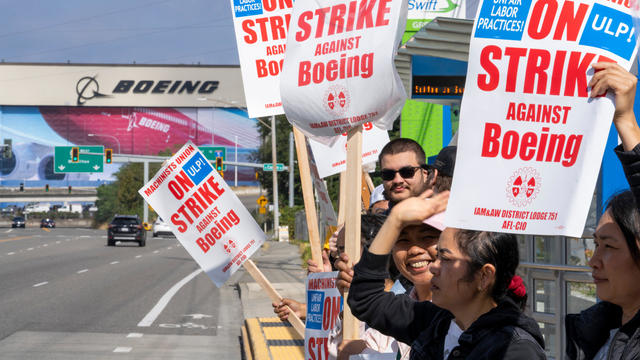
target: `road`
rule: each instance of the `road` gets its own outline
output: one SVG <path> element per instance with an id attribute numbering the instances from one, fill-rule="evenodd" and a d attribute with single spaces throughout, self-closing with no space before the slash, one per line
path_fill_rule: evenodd
<path id="1" fill-rule="evenodd" d="M 186 252 L 175 238 L 148 238 L 146 247 L 139 248 L 135 243 L 118 243 L 116 247 L 106 247 L 106 231 L 87 229 L 52 229 L 48 231 L 35 228 L 19 229 L 0 228 L 0 336 L 0 358 L 8 359 L 239 359 L 241 354 L 239 337 L 242 315 L 238 293 L 233 284 L 217 289 Z"/>

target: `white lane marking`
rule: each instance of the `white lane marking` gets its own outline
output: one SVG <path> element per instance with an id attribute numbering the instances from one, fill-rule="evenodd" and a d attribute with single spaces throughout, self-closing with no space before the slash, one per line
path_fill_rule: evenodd
<path id="1" fill-rule="evenodd" d="M 48 244 L 44 244 L 43 247 L 48 247 Z"/>
<path id="2" fill-rule="evenodd" d="M 159 250 L 157 250 L 152 253 L 156 254 L 159 253 Z"/>
<path id="3" fill-rule="evenodd" d="M 117 347 L 112 351 L 115 353 L 127 353 L 131 352 L 132 348 L 133 347 Z"/>
<path id="4" fill-rule="evenodd" d="M 143 337 L 143 334 L 141 333 L 129 333 L 127 336 L 127 338 L 139 338 Z"/>
<path id="5" fill-rule="evenodd" d="M 143 255 L 138 255 L 134 258 L 141 258 L 142 256 Z"/>
<path id="6" fill-rule="evenodd" d="M 171 250 L 172 248 L 173 247 L 168 247 L 167 250 Z"/>
<path id="7" fill-rule="evenodd" d="M 10 230 L 5 231 L 5 233 L 9 233 L 13 231 L 13 229 L 8 229 Z"/>
<path id="8" fill-rule="evenodd" d="M 119 261 L 114 261 L 110 263 L 110 265 L 114 265 L 119 263 Z"/>
<path id="9" fill-rule="evenodd" d="M 80 274 L 88 271 L 88 269 L 84 269 L 76 272 L 78 273 L 76 274 Z"/>
<path id="10" fill-rule="evenodd" d="M 86 235 L 81 235 L 83 236 L 79 236 L 79 238 L 90 238 L 90 236 Z"/>
<path id="11" fill-rule="evenodd" d="M 14 252 L 11 252 L 7 253 L 7 255 L 13 255 L 16 253 Z"/>
<path id="12" fill-rule="evenodd" d="M 56 244 L 60 244 L 60 241 L 56 241 Z"/>
<path id="13" fill-rule="evenodd" d="M 196 276 L 202 272 L 202 270 L 198 269 L 185 277 L 173 286 L 161 297 L 157 303 L 145 317 L 138 323 L 137 327 L 147 327 L 151 326 L 154 321 L 160 314 L 172 298 L 180 289 L 183 286 L 191 280 Z"/>
<path id="14" fill-rule="evenodd" d="M 31 251 L 35 249 L 32 247 L 30 248 L 28 248 L 27 251 Z"/>
<path id="15" fill-rule="evenodd" d="M 48 284 L 48 283 L 46 280 L 45 282 L 37 283 L 39 284 L 34 284 L 33 287 L 37 287 L 42 286 Z"/>

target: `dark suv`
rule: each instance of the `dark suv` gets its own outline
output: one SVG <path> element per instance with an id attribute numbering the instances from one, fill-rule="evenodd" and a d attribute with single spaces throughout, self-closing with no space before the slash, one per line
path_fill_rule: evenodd
<path id="1" fill-rule="evenodd" d="M 107 242 L 107 246 L 115 246 L 116 241 L 126 241 L 137 242 L 141 247 L 145 246 L 145 233 L 138 215 L 116 215 L 108 227 Z"/>

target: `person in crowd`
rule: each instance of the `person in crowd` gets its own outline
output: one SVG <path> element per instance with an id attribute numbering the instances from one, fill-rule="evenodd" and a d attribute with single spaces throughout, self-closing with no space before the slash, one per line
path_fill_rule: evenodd
<path id="1" fill-rule="evenodd" d="M 439 152 L 433 164 L 428 165 L 428 168 L 432 170 L 432 172 L 429 176 L 435 179 L 432 187 L 435 193 L 450 190 L 451 188 L 452 181 L 457 151 L 457 146 L 446 146 Z"/>
<path id="2" fill-rule="evenodd" d="M 389 201 L 385 198 L 384 193 L 384 186 L 381 184 L 374 188 L 371 194 L 370 201 L 370 205 L 367 213 L 374 214 L 378 214 L 385 213 L 389 206 Z"/>
<path id="3" fill-rule="evenodd" d="M 399 235 L 398 239 L 391 251 L 392 262 L 398 270 L 399 274 L 411 284 L 408 297 L 416 301 L 431 301 L 431 282 L 432 274 L 428 269 L 429 264 L 435 260 L 436 252 L 436 245 L 441 232 L 444 228 L 441 214 L 433 216 L 422 224 L 412 225 L 403 228 Z M 344 345 L 338 359 L 345 358 L 349 355 L 358 354 L 369 354 L 374 352 L 383 353 L 391 352 L 399 355 L 398 359 L 409 359 L 410 345 L 398 342 L 394 338 L 387 336 L 372 328 L 368 328 L 365 332 L 363 339 L 351 341 L 348 345 Z M 404 289 L 397 280 L 394 287 L 389 290 L 395 293 L 405 293 Z M 390 271 L 390 278 L 394 278 Z M 345 283 L 340 285 L 344 287 Z"/>
<path id="4" fill-rule="evenodd" d="M 389 202 L 390 208 L 399 202 L 405 199 L 413 196 L 417 196 L 433 186 L 435 179 L 430 173 L 426 163 L 426 158 L 425 153 L 420 144 L 413 140 L 405 138 L 398 138 L 391 141 L 384 146 L 379 155 L 380 173 L 383 184 L 385 197 Z"/>
<path id="5" fill-rule="evenodd" d="M 428 191 L 418 197 L 411 197 L 395 205 L 368 250 L 364 251 L 359 263 L 355 266 L 353 281 L 349 292 L 348 303 L 354 316 L 377 330 L 411 346 L 410 359 L 544 359 L 544 340 L 535 320 L 523 314 L 526 291 L 520 278 L 515 276 L 519 255 L 517 241 L 514 235 L 510 234 L 447 228 L 441 233 L 437 247 L 436 260 L 428 266 L 433 276 L 431 280 L 432 302 L 417 302 L 404 295 L 397 296 L 384 291 L 384 280 L 387 276 L 383 263 L 396 242 L 401 229 L 409 225 L 417 224 L 446 208 L 449 192 L 440 193 L 433 196 Z"/>
<path id="6" fill-rule="evenodd" d="M 604 213 L 600 219 L 594 234 L 595 251 L 589 262 L 596 289 L 597 297 L 602 301 L 578 314 L 567 314 L 565 321 L 567 340 L 567 355 L 569 359 L 640 359 L 640 212 L 638 208 L 640 201 L 640 131 L 633 110 L 637 78 L 615 63 L 597 63 L 592 66 L 596 71 L 589 84 L 593 98 L 612 90 L 615 97 L 615 109 L 613 121 L 622 142 L 614 149 L 621 163 L 631 189 L 615 195 L 609 199 Z"/>

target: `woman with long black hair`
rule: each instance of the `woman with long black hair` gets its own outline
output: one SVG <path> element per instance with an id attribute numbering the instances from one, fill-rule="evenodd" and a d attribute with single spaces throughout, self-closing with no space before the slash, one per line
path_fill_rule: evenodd
<path id="1" fill-rule="evenodd" d="M 631 189 L 615 195 L 610 199 L 594 233 L 596 249 L 589 263 L 596 288 L 597 297 L 602 301 L 578 314 L 567 315 L 565 323 L 567 336 L 567 356 L 571 359 L 640 359 L 640 213 L 638 207 L 640 203 L 640 129 L 637 124 L 633 108 L 637 80 L 635 76 L 614 63 L 598 63 L 593 65 L 596 72 L 589 84 L 592 98 L 601 95 L 606 91 L 612 91 L 615 95 L 615 111 L 613 121 L 623 142 L 614 149 L 621 162 Z"/>

